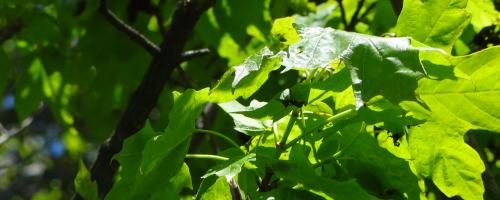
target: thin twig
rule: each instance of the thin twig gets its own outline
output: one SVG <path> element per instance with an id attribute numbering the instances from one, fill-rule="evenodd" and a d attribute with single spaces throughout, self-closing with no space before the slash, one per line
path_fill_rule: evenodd
<path id="1" fill-rule="evenodd" d="M 362 15 L 358 18 L 358 22 L 364 19 L 369 13 L 372 9 L 374 9 L 377 3 L 378 2 L 374 2 L 372 3 L 371 3 Z"/>
<path id="2" fill-rule="evenodd" d="M 146 37 L 130 26 L 128 25 L 116 16 L 108 7 L 107 0 L 100 0 L 99 10 L 114 27 L 120 31 L 126 34 L 130 39 L 134 41 L 141 46 L 146 50 L 152 55 L 154 56 L 160 53 L 160 48 L 155 44 L 148 39 Z"/>
<path id="3" fill-rule="evenodd" d="M 346 27 L 346 31 L 350 31 L 354 30 L 355 25 L 357 24 L 359 19 L 358 17 L 361 10 L 364 4 L 365 0 L 358 0 L 358 3 L 355 11 L 351 18 L 351 19 L 348 26 Z"/>
<path id="4" fill-rule="evenodd" d="M 182 56 L 181 61 L 185 61 L 190 60 L 194 58 L 204 56 L 209 54 L 210 53 L 210 49 L 206 48 L 201 48 L 203 49 L 192 50 L 186 51 L 182 53 L 181 58 Z"/>
<path id="5" fill-rule="evenodd" d="M 166 30 L 164 24 L 164 19 L 162 13 L 162 8 L 165 3 L 165 0 L 160 0 L 156 9 L 154 15 L 157 20 L 157 25 L 158 23 L 159 30 L 162 36 L 164 36 L 166 34 Z"/>
<path id="6" fill-rule="evenodd" d="M 341 18 L 342 22 L 344 25 L 344 27 L 347 27 L 348 25 L 346 18 L 345 10 L 343 4 L 342 0 L 337 0 L 338 3 L 340 8 L 341 14 Z"/>
<path id="7" fill-rule="evenodd" d="M 225 161 L 229 160 L 229 158 L 221 156 L 208 154 L 186 154 L 185 158 L 192 158 L 203 159 L 207 159 L 218 160 Z"/>
<path id="8" fill-rule="evenodd" d="M 15 135 L 21 132 L 32 124 L 33 120 L 33 118 L 31 117 L 29 117 L 27 118 L 20 123 L 22 124 L 18 127 L 13 128 L 8 130 L 0 123 L 0 134 L 1 132 L 0 139 L 0 145 L 4 143 L 10 138 Z"/>

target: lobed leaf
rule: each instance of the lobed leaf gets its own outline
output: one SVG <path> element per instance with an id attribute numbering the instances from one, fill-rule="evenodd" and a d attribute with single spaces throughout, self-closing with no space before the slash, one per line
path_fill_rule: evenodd
<path id="1" fill-rule="evenodd" d="M 419 86 L 417 91 L 420 97 L 430 109 L 434 117 L 451 127 L 454 127 L 459 130 L 482 129 L 498 132 L 500 132 L 500 91 L 500 60 L 500 47 L 494 47 L 463 57 L 455 57 L 451 61 L 455 66 L 454 70 L 457 77 L 456 79 L 435 80 L 427 79 L 423 79 L 419 82 Z"/>
<path id="2" fill-rule="evenodd" d="M 290 153 L 290 160 L 286 161 L 273 158 L 257 154 L 257 160 L 260 159 L 269 164 L 278 177 L 298 183 L 299 183 L 309 189 L 320 191 L 328 196 L 332 198 L 341 200 L 356 199 L 377 199 L 365 191 L 355 180 L 339 181 L 328 179 L 317 175 L 312 167 L 303 151 L 303 146 L 299 145 L 294 145 Z"/>
<path id="3" fill-rule="evenodd" d="M 302 40 L 295 44 L 289 47 L 287 56 L 283 58 L 282 64 L 286 67 L 285 71 L 291 69 L 307 71 L 330 68 L 330 64 L 337 59 L 343 60 L 350 70 L 353 87 L 355 94 L 358 108 L 371 98 L 377 95 L 381 95 L 395 103 L 405 100 L 415 100 L 415 90 L 417 86 L 417 80 L 427 73 L 419 59 L 419 52 L 425 50 L 431 50 L 428 48 L 421 48 L 413 47 L 409 38 L 385 38 L 340 31 L 329 28 L 305 28 L 300 30 Z"/>
<path id="4" fill-rule="evenodd" d="M 399 16 L 396 28 L 398 36 L 408 36 L 430 46 L 440 48 L 450 53 L 455 42 L 469 23 L 470 19 L 470 14 L 465 10 L 468 0 L 405 0 L 403 3 L 403 8 Z"/>
<path id="5" fill-rule="evenodd" d="M 270 72 L 275 70 L 280 67 L 279 63 L 281 59 L 279 55 L 275 55 L 268 48 L 264 48 L 258 53 L 248 58 L 241 64 L 233 68 L 224 74 L 215 87 L 210 90 L 210 101 L 220 103 L 234 100 L 240 97 L 247 98 L 249 97 L 261 87 L 268 78 Z"/>
<path id="6" fill-rule="evenodd" d="M 429 121 L 410 130 L 409 139 L 409 149 L 415 166 L 418 173 L 425 177 L 430 177 L 436 186 L 445 194 L 449 197 L 458 195 L 464 199 L 481 199 L 484 192 L 484 188 L 481 175 L 485 168 L 483 162 L 476 151 L 465 143 L 463 137 L 463 132 L 458 132 L 438 122 L 433 121 Z"/>

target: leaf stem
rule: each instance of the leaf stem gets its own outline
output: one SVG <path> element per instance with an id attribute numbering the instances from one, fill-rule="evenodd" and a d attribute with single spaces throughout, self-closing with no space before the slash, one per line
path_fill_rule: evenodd
<path id="1" fill-rule="evenodd" d="M 186 154 L 185 158 L 203 159 L 207 159 L 218 160 L 225 161 L 229 160 L 229 158 L 221 156 L 208 154 Z"/>
<path id="2" fill-rule="evenodd" d="M 134 41 L 145 49 L 152 55 L 154 56 L 160 53 L 161 49 L 147 38 L 136 30 L 124 22 L 115 15 L 108 7 L 108 5 L 107 0 L 101 0 L 99 6 L 99 10 L 114 27 L 118 30 L 126 34 L 130 39 Z"/>
<path id="3" fill-rule="evenodd" d="M 223 134 L 216 131 L 203 129 L 195 129 L 195 132 L 202 133 L 210 134 L 221 138 L 222 139 L 223 139 L 229 143 L 233 146 L 239 149 L 241 147 L 238 144 L 228 137 Z"/>
<path id="4" fill-rule="evenodd" d="M 302 134 L 285 145 L 284 149 L 287 149 L 292 146 L 298 141 L 302 139 L 306 136 L 320 128 L 329 123 L 342 120 L 348 119 L 354 116 L 357 112 L 355 109 L 349 109 L 345 111 L 344 111 L 326 119 L 323 123 L 319 124 L 303 134 Z"/>
<path id="5" fill-rule="evenodd" d="M 285 132 L 281 140 L 277 145 L 279 148 L 283 148 L 286 143 L 286 142 L 297 119 L 297 115 L 294 110 L 292 114 L 285 130 Z"/>

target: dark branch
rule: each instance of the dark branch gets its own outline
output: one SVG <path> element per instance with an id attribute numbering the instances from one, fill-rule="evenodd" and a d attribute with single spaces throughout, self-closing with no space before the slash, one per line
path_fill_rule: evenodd
<path id="1" fill-rule="evenodd" d="M 8 141 L 8 139 L 17 134 L 21 132 L 31 125 L 33 121 L 33 117 L 29 117 L 24 120 L 21 123 L 19 127 L 15 127 L 11 129 L 7 130 L 0 122 L 0 145 L 1 145 L 7 141 Z"/>
<path id="2" fill-rule="evenodd" d="M 345 10 L 343 4 L 342 0 L 337 0 L 338 3 L 340 8 L 341 14 L 341 18 L 342 22 L 344 25 L 344 27 L 347 27 L 348 25 L 346 18 Z"/>
<path id="3" fill-rule="evenodd" d="M 364 4 L 365 0 L 358 0 L 357 8 L 352 16 L 348 26 L 346 28 L 347 31 L 353 31 L 355 27 L 358 22 L 359 18 L 359 14 Z"/>
<path id="4" fill-rule="evenodd" d="M 166 30 L 164 24 L 164 18 L 162 14 L 162 9 L 165 3 L 165 0 L 160 0 L 158 4 L 158 6 L 155 11 L 154 15 L 157 20 L 157 25 L 158 23 L 159 30 L 162 36 L 164 36 L 166 34 Z"/>
<path id="5" fill-rule="evenodd" d="M 181 56 L 182 57 L 182 61 L 185 61 L 190 60 L 194 58 L 204 56 L 210 53 L 210 49 L 206 48 L 202 48 L 204 49 L 192 50 L 183 52 Z"/>
<path id="6" fill-rule="evenodd" d="M 20 20 L 16 20 L 11 23 L 0 29 L 0 44 L 1 44 L 16 34 L 21 31 L 22 27 L 22 21 Z"/>
<path id="7" fill-rule="evenodd" d="M 97 182 L 100 198 L 104 198 L 113 185 L 115 173 L 119 165 L 112 157 L 121 150 L 124 140 L 140 130 L 143 126 L 149 114 L 156 104 L 165 84 L 175 68 L 179 65 L 182 60 L 182 51 L 193 29 L 201 14 L 214 4 L 215 0 L 179 0 L 173 14 L 171 25 L 164 37 L 164 40 L 160 46 L 161 51 L 155 55 L 149 67 L 140 84 L 131 97 L 124 113 L 118 123 L 114 133 L 110 139 L 100 147 L 98 156 L 91 170 L 92 179 Z M 104 3 L 102 10 L 108 12 Z M 120 28 L 124 27 L 118 24 Z M 105 0 L 101 1 L 105 3 Z"/>
<path id="8" fill-rule="evenodd" d="M 243 198 L 240 189 L 239 185 L 238 185 L 234 179 L 235 178 L 231 178 L 229 182 L 230 191 L 232 196 L 232 200 L 243 200 Z"/>
<path id="9" fill-rule="evenodd" d="M 399 16 L 403 7 L 403 0 L 392 0 L 390 1 L 393 8 L 397 16 Z"/>
<path id="10" fill-rule="evenodd" d="M 469 133 L 469 144 L 477 151 L 485 165 L 485 170 L 482 175 L 482 178 L 484 182 L 485 190 L 489 193 L 496 198 L 500 198 L 500 189 L 490 168 L 487 162 L 487 159 L 485 154 L 483 150 L 482 150 L 477 142 L 477 140 L 475 137 L 474 133 Z"/>
<path id="11" fill-rule="evenodd" d="M 372 10 L 374 9 L 377 3 L 378 2 L 374 2 L 370 4 L 363 14 L 359 17 L 357 21 L 359 22 L 360 21 L 364 19 L 371 11 Z"/>
<path id="12" fill-rule="evenodd" d="M 126 34 L 130 39 L 134 41 L 145 49 L 152 55 L 154 56 L 160 53 L 160 48 L 155 45 L 154 43 L 149 40 L 143 35 L 133 28 L 128 25 L 117 17 L 108 7 L 107 2 L 107 0 L 100 0 L 99 10 L 114 27 L 120 31 Z"/>
<path id="13" fill-rule="evenodd" d="M 268 167 L 266 167 L 265 170 L 265 174 L 262 180 L 259 185 L 259 192 L 266 192 L 270 190 L 270 185 L 272 178 L 272 177 L 274 174 L 272 170 Z"/>

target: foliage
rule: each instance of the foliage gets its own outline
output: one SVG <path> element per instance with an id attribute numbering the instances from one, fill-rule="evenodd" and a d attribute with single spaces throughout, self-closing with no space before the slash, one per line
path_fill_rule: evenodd
<path id="1" fill-rule="evenodd" d="M 399 15 L 398 1 L 380 0 L 343 1 L 269 0 L 218 0 L 214 6 L 201 15 L 184 49 L 210 48 L 210 55 L 181 62 L 168 80 L 144 126 L 124 141 L 120 152 L 112 157 L 120 165 L 112 187 L 103 199 L 272 199 L 437 199 L 458 197 L 464 199 L 497 199 L 499 174 L 500 92 L 500 48 L 497 43 L 500 15 L 493 0 L 470 1 L 464 0 L 404 0 Z M 45 188 L 24 198 L 69 198 L 74 190 L 85 199 L 99 199 L 98 188 L 85 164 L 95 160 L 99 144 L 112 135 L 120 116 L 127 115 L 128 100 L 142 80 L 150 55 L 107 22 L 98 12 L 99 1 L 38 1 L 0 3 L 0 28 L 6 29 L 19 20 L 23 27 L 4 41 L 0 50 L 0 93 L 14 101 L 10 108 L 3 105 L 2 114 L 13 109 L 15 121 L 10 123 L 23 128 L 13 133 L 5 132 L 7 143 L 0 139 L 0 157 L 8 157 L 9 149 L 19 150 L 23 160 L 44 147 L 27 144 L 36 134 L 35 124 L 23 127 L 23 123 L 47 118 L 57 129 L 55 135 L 39 133 L 52 151 L 52 141 L 62 143 L 64 159 L 72 165 L 70 189 Z M 142 7 L 134 0 L 127 4 L 111 1 L 109 7 L 128 23 L 156 43 L 162 41 L 166 29 L 173 26 L 174 1 L 144 1 Z M 476 43 L 487 31 L 494 30 L 482 43 Z M 11 181 L 5 176 L 0 183 L 9 185 Z M 26 129 L 26 137 L 13 136 Z M 50 151 L 53 162 L 58 162 L 56 154 Z"/>

